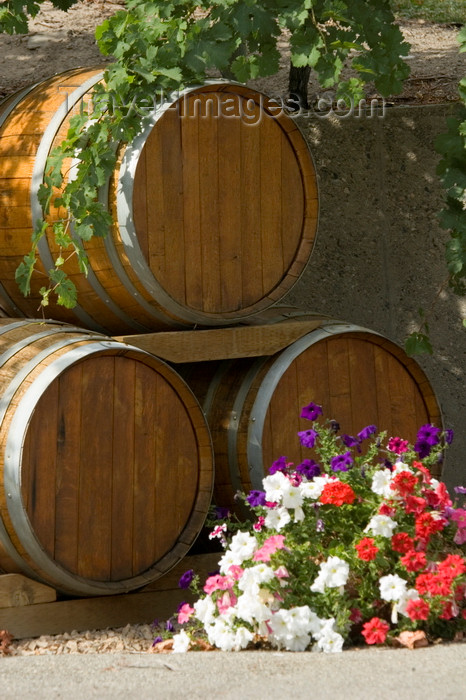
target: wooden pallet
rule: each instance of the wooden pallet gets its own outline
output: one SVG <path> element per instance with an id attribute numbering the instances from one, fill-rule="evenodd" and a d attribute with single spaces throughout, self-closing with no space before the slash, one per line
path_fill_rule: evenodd
<path id="1" fill-rule="evenodd" d="M 54 589 L 17 574 L 8 574 L 0 576 L 0 629 L 6 629 L 17 639 L 47 635 L 61 634 L 67 632 L 120 627 L 129 624 L 139 624 L 150 623 L 156 619 L 164 620 L 172 616 L 181 601 L 191 602 L 193 598 L 191 593 L 178 587 L 179 577 L 189 569 L 193 569 L 203 581 L 208 573 L 217 569 L 219 554 L 206 554 L 187 557 L 162 578 L 139 591 L 122 595 L 62 600 L 56 600 L 56 593 Z"/>

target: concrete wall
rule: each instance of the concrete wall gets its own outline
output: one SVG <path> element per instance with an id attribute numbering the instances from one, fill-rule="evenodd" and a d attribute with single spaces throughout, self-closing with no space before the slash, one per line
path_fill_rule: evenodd
<path id="1" fill-rule="evenodd" d="M 439 157 L 433 146 L 434 138 L 445 130 L 445 118 L 452 113 L 452 105 L 386 108 L 384 116 L 339 118 L 335 117 L 300 116 L 297 121 L 308 139 L 318 173 L 320 192 L 320 221 L 316 243 L 310 262 L 300 280 L 282 302 L 367 327 L 402 345 L 408 333 L 417 327 L 419 306 L 429 310 L 447 274 L 443 248 L 449 235 L 438 226 L 437 215 L 442 205 L 443 192 L 435 172 Z M 415 357 L 426 373 L 437 396 L 444 418 L 444 425 L 455 430 L 455 440 L 448 452 L 443 475 L 449 487 L 466 483 L 466 330 L 462 328 L 461 318 L 466 315 L 466 300 L 458 298 L 447 289 L 440 293 L 429 320 L 434 355 Z"/>

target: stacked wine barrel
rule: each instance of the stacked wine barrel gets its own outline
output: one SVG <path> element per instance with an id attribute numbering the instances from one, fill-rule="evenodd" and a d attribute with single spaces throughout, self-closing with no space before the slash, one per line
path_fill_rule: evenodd
<path id="1" fill-rule="evenodd" d="M 56 76 L 11 97 L 0 106 L 0 300 L 6 316 L 0 322 L 0 570 L 20 571 L 74 595 L 102 595 L 134 589 L 162 575 L 185 555 L 201 530 L 214 490 L 216 504 L 234 506 L 234 491 L 258 486 L 270 463 L 283 453 L 294 461 L 303 458 L 295 433 L 303 427 L 299 409 L 312 400 L 318 403 L 351 434 L 369 423 L 412 440 L 419 424 L 441 421 L 437 402 L 425 374 L 399 347 L 376 333 L 337 320 L 319 319 L 314 329 L 277 354 L 231 360 L 227 355 L 217 362 L 170 366 L 153 354 L 117 340 L 113 336 L 232 326 L 256 318 L 283 298 L 299 278 L 311 256 L 318 220 L 317 178 L 309 148 L 296 123 L 265 96 L 242 85 L 216 81 L 186 90 L 155 108 L 133 143 L 117 146 L 118 167 L 100 194 L 114 221 L 109 236 L 84 243 L 91 267 L 85 277 L 72 257 L 62 266 L 78 289 L 78 305 L 71 310 L 50 303 L 47 322 L 35 320 L 40 302 L 41 275 L 33 275 L 30 297 L 23 297 L 14 281 L 16 268 L 30 248 L 33 226 L 42 216 L 38 195 L 49 152 L 65 138 L 71 118 L 103 75 L 98 69 L 80 69 Z M 49 229 L 37 252 L 37 270 L 46 274 L 60 253 Z M 64 213 L 52 206 L 50 224 Z"/>

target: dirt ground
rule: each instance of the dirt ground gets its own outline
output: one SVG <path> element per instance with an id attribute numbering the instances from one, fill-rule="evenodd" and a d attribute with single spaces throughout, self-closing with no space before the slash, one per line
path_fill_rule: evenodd
<path id="1" fill-rule="evenodd" d="M 65 13 L 54 8 L 51 2 L 45 2 L 40 13 L 30 22 L 28 35 L 14 36 L 0 34 L 0 100 L 19 89 L 71 68 L 92 66 L 112 59 L 100 55 L 94 39 L 94 29 L 107 17 L 124 7 L 124 0 L 83 0 Z M 390 102 L 398 104 L 438 103 L 458 100 L 457 86 L 460 79 L 466 75 L 466 54 L 459 54 L 457 41 L 458 27 L 450 25 L 438 25 L 416 21 L 406 21 L 400 25 L 406 40 L 411 44 L 411 51 L 407 59 L 411 67 L 411 74 L 401 95 L 391 98 Z M 282 64 L 279 72 L 273 76 L 254 81 L 251 85 L 273 96 L 286 96 L 289 59 L 288 43 L 284 37 L 280 44 L 282 55 Z M 311 104 L 318 93 L 318 87 L 311 79 L 309 93 Z"/>

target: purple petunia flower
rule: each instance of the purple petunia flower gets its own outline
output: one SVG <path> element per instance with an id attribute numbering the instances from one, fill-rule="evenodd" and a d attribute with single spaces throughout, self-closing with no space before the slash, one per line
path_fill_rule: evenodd
<path id="1" fill-rule="evenodd" d="M 347 471 L 351 468 L 353 464 L 353 460 L 350 452 L 348 450 L 345 454 L 336 456 L 331 459 L 331 469 L 336 472 L 337 471 Z"/>
<path id="2" fill-rule="evenodd" d="M 317 405 L 312 401 L 308 406 L 303 407 L 301 414 L 301 417 L 313 421 L 317 420 L 318 416 L 322 415 L 323 411 L 321 406 Z"/>
<path id="3" fill-rule="evenodd" d="M 265 495 L 265 491 L 255 490 L 251 490 L 249 494 L 246 499 L 247 502 L 251 507 L 264 506 L 266 501 Z"/>
<path id="4" fill-rule="evenodd" d="M 369 438 L 369 437 L 377 432 L 377 426 L 373 425 L 369 425 L 362 429 L 358 434 L 359 441 L 362 441 Z"/>
<path id="5" fill-rule="evenodd" d="M 316 440 L 319 435 L 315 430 L 309 428 L 309 430 L 298 432 L 298 436 L 302 445 L 309 448 L 313 448 L 315 444 Z"/>
<path id="6" fill-rule="evenodd" d="M 153 641 L 152 646 L 154 646 L 159 643 L 163 641 L 162 637 L 160 636 L 156 636 Z"/>
<path id="7" fill-rule="evenodd" d="M 178 585 L 180 588 L 185 589 L 189 588 L 190 585 L 194 577 L 194 570 L 190 569 L 189 569 L 181 576 L 179 580 Z"/>
<path id="8" fill-rule="evenodd" d="M 224 520 L 229 518 L 231 514 L 230 510 L 226 507 L 216 506 L 215 509 L 215 518 L 218 520 Z"/>
<path id="9" fill-rule="evenodd" d="M 174 632 L 175 629 L 173 624 L 170 619 L 166 621 L 165 627 L 166 631 L 170 632 Z"/>
<path id="10" fill-rule="evenodd" d="M 414 445 L 414 451 L 418 453 L 420 459 L 423 459 L 429 456 L 432 448 L 431 444 L 424 440 L 417 440 Z"/>
<path id="11" fill-rule="evenodd" d="M 420 428 L 417 434 L 417 442 L 424 442 L 431 446 L 437 445 L 439 442 L 439 437 L 440 429 L 431 424 L 426 424 Z"/>
<path id="12" fill-rule="evenodd" d="M 340 429 L 340 425 L 336 420 L 332 419 L 328 422 L 330 422 L 330 428 L 333 432 L 337 433 Z"/>
<path id="13" fill-rule="evenodd" d="M 460 494 L 466 494 L 466 487 L 462 486 L 455 486 L 454 489 L 455 493 Z"/>
<path id="14" fill-rule="evenodd" d="M 296 472 L 304 476 L 309 480 L 321 474 L 321 470 L 318 464 L 314 460 L 306 459 L 300 464 L 296 468 Z"/>
<path id="15" fill-rule="evenodd" d="M 343 434 L 342 436 L 341 434 L 341 439 L 345 446 L 347 447 L 351 447 L 358 446 L 359 444 L 359 439 L 356 437 L 347 434 Z"/>
<path id="16" fill-rule="evenodd" d="M 454 431 L 451 429 L 446 429 L 444 433 L 444 435 L 445 443 L 449 445 L 453 442 L 454 436 Z"/>
<path id="17" fill-rule="evenodd" d="M 272 475 L 279 471 L 284 472 L 286 471 L 287 459 L 285 456 L 281 456 L 276 460 L 274 461 L 268 471 L 270 475 Z"/>

